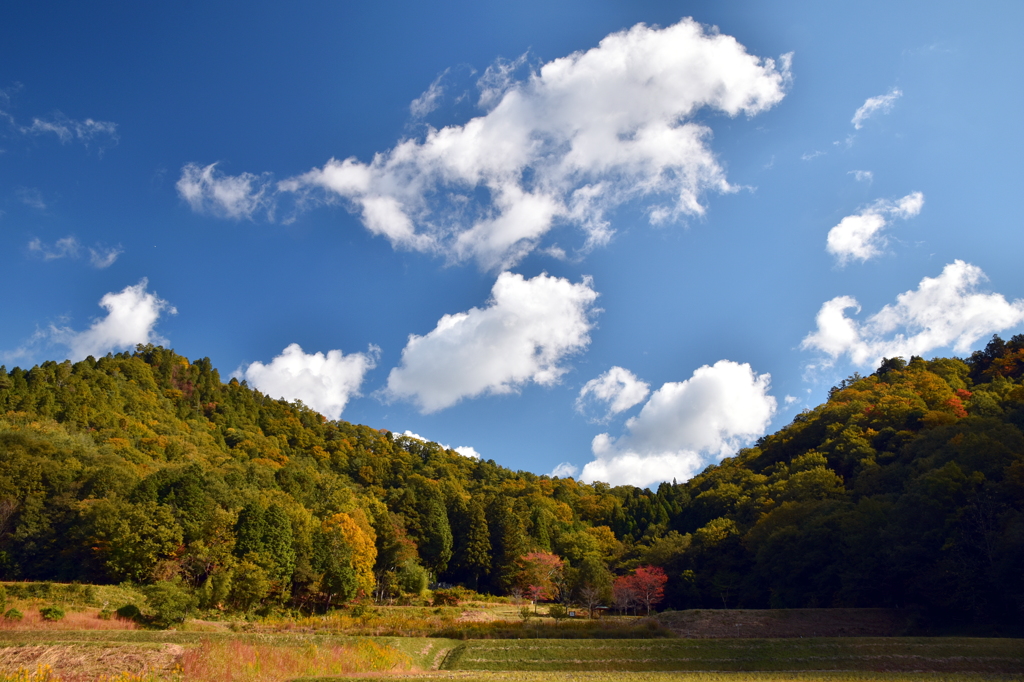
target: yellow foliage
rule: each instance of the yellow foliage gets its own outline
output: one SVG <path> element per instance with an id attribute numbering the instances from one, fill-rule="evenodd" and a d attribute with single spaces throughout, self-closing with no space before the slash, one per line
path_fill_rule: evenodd
<path id="1" fill-rule="evenodd" d="M 323 529 L 325 533 L 334 535 L 345 543 L 352 550 L 352 567 L 356 577 L 357 589 L 365 594 L 371 594 L 375 585 L 373 569 L 376 559 L 375 535 L 366 516 L 361 509 L 354 509 L 351 514 L 340 512 L 326 519 L 323 523 Z"/>

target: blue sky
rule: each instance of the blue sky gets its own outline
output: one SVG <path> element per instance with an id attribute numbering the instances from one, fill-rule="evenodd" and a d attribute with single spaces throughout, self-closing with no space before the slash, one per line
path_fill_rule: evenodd
<path id="1" fill-rule="evenodd" d="M 811 2 L 637 2 L 347 4 L 343 3 L 104 3 L 102 8 L 44 2 L 5 4 L 0 13 L 0 241 L 2 248 L 0 363 L 13 367 L 162 343 L 191 358 L 204 357 L 270 394 L 301 400 L 333 417 L 422 436 L 516 469 L 643 485 L 691 475 L 825 399 L 829 387 L 854 371 L 871 372 L 882 355 L 967 355 L 992 336 L 1024 332 L 1023 237 L 1017 207 L 1021 181 L 1024 5 L 1010 2 L 974 5 L 866 2 L 839 8 Z"/>

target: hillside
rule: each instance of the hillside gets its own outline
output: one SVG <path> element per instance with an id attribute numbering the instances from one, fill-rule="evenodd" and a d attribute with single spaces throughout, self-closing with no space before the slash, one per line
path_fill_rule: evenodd
<path id="1" fill-rule="evenodd" d="M 904 607 L 936 626 L 1018 624 L 1024 605 L 1024 337 L 997 339 L 967 359 L 889 359 L 870 377 L 853 376 L 832 390 L 829 401 L 685 484 L 662 484 L 657 492 L 538 476 L 467 458 L 440 446 L 324 417 L 301 405 L 271 399 L 234 380 L 224 384 L 208 359 L 192 361 L 156 346 L 71 364 L 48 362 L 28 370 L 0 368 L 0 579 L 146 583 L 169 580 L 196 594 L 200 606 L 242 610 L 290 607 L 321 611 L 364 594 L 384 601 L 420 591 L 430 578 L 499 594 L 530 587 L 528 553 L 554 554 L 563 563 L 550 577 L 551 596 L 580 600 L 584 591 L 609 603 L 613 578 L 643 565 L 662 566 L 670 578 L 662 606 L 711 608 Z"/>

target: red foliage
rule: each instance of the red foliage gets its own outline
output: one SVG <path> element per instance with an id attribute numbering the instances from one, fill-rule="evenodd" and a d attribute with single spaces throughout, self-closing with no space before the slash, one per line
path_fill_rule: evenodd
<path id="1" fill-rule="evenodd" d="M 633 606 L 643 606 L 649 614 L 654 606 L 661 602 L 664 597 L 664 587 L 669 579 L 662 568 L 651 566 L 640 566 L 631 575 L 617 577 L 613 584 L 613 592 L 616 605 L 624 609 Z"/>

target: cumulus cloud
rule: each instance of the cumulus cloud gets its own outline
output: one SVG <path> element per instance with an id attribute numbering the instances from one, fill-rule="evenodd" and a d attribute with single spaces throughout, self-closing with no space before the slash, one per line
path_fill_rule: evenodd
<path id="1" fill-rule="evenodd" d="M 887 94 L 868 98 L 862 106 L 857 109 L 851 121 L 856 130 L 860 130 L 863 126 L 864 121 L 877 113 L 887 113 L 891 111 L 897 99 L 903 95 L 902 91 L 894 87 Z"/>
<path id="2" fill-rule="evenodd" d="M 638 404 L 648 397 L 650 385 L 638 379 L 631 371 L 615 366 L 598 377 L 587 382 L 580 391 L 576 401 L 576 408 L 582 415 L 593 411 L 593 406 L 599 403 L 606 406 L 603 421 Z"/>
<path id="3" fill-rule="evenodd" d="M 460 446 L 453 448 L 446 444 L 436 443 L 442 448 L 446 450 L 452 450 L 465 457 L 479 460 L 481 457 L 480 453 L 470 446 Z M 401 435 L 426 442 L 436 442 L 407 430 Z"/>
<path id="4" fill-rule="evenodd" d="M 873 174 L 871 171 L 859 170 L 854 170 L 849 172 L 849 174 L 853 174 L 856 181 L 861 182 L 865 182 L 869 184 L 873 183 Z"/>
<path id="5" fill-rule="evenodd" d="M 562 462 L 555 467 L 549 475 L 549 476 L 562 478 L 575 477 L 579 471 L 578 467 L 568 462 Z"/>
<path id="6" fill-rule="evenodd" d="M 181 176 L 176 185 L 179 194 L 195 212 L 211 214 L 218 217 L 234 219 L 252 219 L 254 215 L 261 211 L 267 211 L 268 216 L 272 216 L 272 198 L 268 193 L 270 189 L 270 180 L 268 175 L 258 176 L 251 173 L 245 173 L 235 176 L 226 175 L 218 171 L 215 163 L 205 166 L 189 163 L 183 167 Z"/>
<path id="7" fill-rule="evenodd" d="M 59 239 L 51 246 L 44 243 L 38 238 L 32 239 L 28 245 L 29 251 L 39 256 L 45 261 L 67 258 L 76 259 L 82 255 L 83 249 L 76 237 L 71 235 L 66 237 Z M 120 246 L 116 247 L 103 247 L 99 245 L 85 249 L 89 256 L 90 264 L 98 269 L 104 269 L 112 265 L 123 252 Z"/>
<path id="8" fill-rule="evenodd" d="M 339 350 L 306 354 L 298 343 L 291 343 L 267 365 L 257 361 L 238 372 L 250 384 L 267 395 L 288 400 L 300 400 L 309 407 L 332 419 L 339 419 L 350 398 L 360 396 L 359 389 L 367 371 L 375 367 L 379 349 L 372 345 L 367 353 L 352 353 L 346 356 Z"/>
<path id="9" fill-rule="evenodd" d="M 845 217 L 828 232 L 826 250 L 837 258 L 839 265 L 843 266 L 853 259 L 864 261 L 881 254 L 888 241 L 882 232 L 889 223 L 890 218 L 906 219 L 918 215 L 924 205 L 924 195 L 920 192 L 914 192 L 894 202 L 884 200 L 878 201 L 854 215 Z"/>
<path id="10" fill-rule="evenodd" d="M 691 478 L 707 466 L 734 452 L 745 441 L 763 434 L 777 408 L 776 399 L 769 394 L 770 374 L 755 374 L 750 365 L 722 359 L 711 366 L 702 366 L 686 381 L 666 383 L 653 394 L 639 414 L 626 422 L 626 433 L 616 439 L 604 432 L 593 439 L 592 448 L 595 460 L 585 464 L 580 478 L 584 481 L 602 481 L 646 487 L 658 482 L 674 479 L 681 481 Z"/>
<path id="11" fill-rule="evenodd" d="M 978 340 L 1024 322 L 1024 300 L 1007 301 L 1002 294 L 979 292 L 979 284 L 987 278 L 980 268 L 960 260 L 946 265 L 939 277 L 922 279 L 917 289 L 898 294 L 895 304 L 887 305 L 861 323 L 846 315 L 846 311 L 853 308 L 857 314 L 861 309 L 855 298 L 848 296 L 835 297 L 823 304 L 816 318 L 817 330 L 807 335 L 800 346 L 806 350 L 816 350 L 825 354 L 826 366 L 845 354 L 856 365 L 877 367 L 883 357 L 922 355 L 939 348 L 951 346 L 956 353 L 967 353 Z"/>
<path id="12" fill-rule="evenodd" d="M 503 272 L 497 277 L 488 306 L 442 317 L 433 330 L 424 336 L 412 335 L 402 353 L 401 364 L 390 371 L 385 395 L 392 398 L 413 400 L 424 414 L 441 410 L 462 400 L 486 394 L 513 393 L 526 383 L 553 385 L 568 370 L 560 364 L 565 357 L 586 347 L 590 340 L 592 306 L 598 295 L 588 277 L 578 284 L 543 274 L 528 280 L 518 274 Z"/>
<path id="13" fill-rule="evenodd" d="M 168 343 L 156 333 L 155 326 L 163 313 L 176 314 L 176 309 L 154 293 L 147 291 L 148 280 L 142 279 L 137 285 L 129 286 L 117 293 L 111 292 L 103 296 L 98 304 L 107 310 L 107 316 L 94 321 L 89 329 L 77 332 L 67 327 L 51 327 L 49 336 L 53 340 L 70 348 L 70 358 L 77 361 L 90 355 L 101 356 L 109 352 L 120 351 L 134 348 L 137 344 Z"/>
<path id="14" fill-rule="evenodd" d="M 323 166 L 277 183 L 277 193 L 292 193 L 300 207 L 341 200 L 360 217 L 368 231 L 388 238 L 395 247 L 442 254 L 454 260 L 476 259 L 484 268 L 507 268 L 538 246 L 544 236 L 558 224 L 579 228 L 585 238 L 584 249 L 606 243 L 612 233 L 606 214 L 626 201 L 641 199 L 653 223 L 704 213 L 702 197 L 706 192 L 732 190 L 710 146 L 711 129 L 694 119 L 701 110 L 753 117 L 781 101 L 789 80 L 789 54 L 776 61 L 753 56 L 734 39 L 687 19 L 664 29 L 641 24 L 604 38 L 596 48 L 554 60 L 518 79 L 522 60 L 502 62 L 487 70 L 479 84 L 481 114 L 463 125 L 429 128 L 421 138 L 404 139 L 366 163 L 355 158 L 331 159 Z M 414 113 L 427 111 L 437 101 L 439 82 L 413 103 Z M 240 196 L 263 199 L 261 184 L 242 182 Z M 188 181 L 199 197 L 207 193 L 206 186 Z M 182 179 L 195 176 L 199 166 L 188 165 Z"/>

